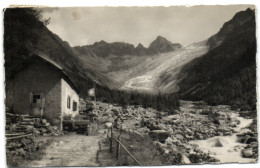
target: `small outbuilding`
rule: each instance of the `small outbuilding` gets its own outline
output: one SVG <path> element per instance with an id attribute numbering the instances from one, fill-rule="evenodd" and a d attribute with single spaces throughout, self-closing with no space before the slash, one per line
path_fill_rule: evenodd
<path id="1" fill-rule="evenodd" d="M 62 120 L 65 115 L 70 115 L 74 116 L 78 114 L 79 97 L 79 93 L 76 87 L 66 74 L 61 66 L 46 56 L 45 55 L 35 54 L 32 58 L 22 70 L 15 74 L 13 81 L 13 109 L 14 113 L 23 114 L 28 114 L 32 116 L 40 116 L 44 118 L 53 125 L 57 126 L 62 129 Z"/>

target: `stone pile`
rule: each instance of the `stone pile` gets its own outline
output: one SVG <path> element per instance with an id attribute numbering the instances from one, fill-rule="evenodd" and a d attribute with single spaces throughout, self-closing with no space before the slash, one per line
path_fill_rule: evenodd
<path id="1" fill-rule="evenodd" d="M 246 146 L 242 151 L 242 156 L 246 158 L 253 158 L 257 159 L 258 157 L 258 142 L 252 142 Z"/>
<path id="2" fill-rule="evenodd" d="M 41 149 L 41 148 L 40 144 L 36 144 L 35 141 L 35 136 L 39 135 L 43 135 L 44 136 L 49 135 L 56 136 L 61 134 L 62 132 L 55 126 L 51 126 L 45 119 L 41 119 L 36 117 L 31 117 L 27 115 L 20 115 L 8 113 L 6 113 L 6 150 L 7 164 L 10 165 L 14 166 L 19 165 L 19 163 L 23 162 L 24 159 L 29 159 L 33 157 L 35 157 L 33 153 L 37 153 L 37 151 Z"/>
<path id="3" fill-rule="evenodd" d="M 26 135 L 22 136 L 11 136 L 13 137 L 8 136 L 7 139 L 6 145 L 6 149 L 7 165 L 17 166 L 14 164 L 18 164 L 18 166 L 21 161 L 22 163 L 24 159 L 28 159 L 31 158 L 32 153 L 37 151 L 41 149 L 40 148 L 39 144 L 36 144 L 34 138 L 34 136 L 28 135 L 29 136 Z"/>
<path id="4" fill-rule="evenodd" d="M 254 120 L 251 125 L 249 127 L 250 131 L 240 134 L 237 135 L 240 140 L 241 144 L 242 143 L 248 144 L 247 145 L 242 151 L 242 156 L 246 158 L 253 158 L 257 159 L 258 157 L 258 137 L 257 128 L 257 124 Z"/>
<path id="5" fill-rule="evenodd" d="M 7 149 L 7 153 L 19 155 L 25 155 L 25 151 L 33 151 L 37 150 L 37 145 L 35 143 L 34 137 L 30 135 L 26 136 L 20 137 L 22 138 L 17 137 L 17 138 L 13 136 L 12 137 L 8 136 L 7 139 L 6 147 Z"/>
<path id="6" fill-rule="evenodd" d="M 249 130 L 249 131 L 239 134 L 237 134 L 238 139 L 240 143 L 248 144 L 244 147 L 244 148 L 241 153 L 242 157 L 247 158 L 253 158 L 257 159 L 258 157 L 258 140 L 257 125 L 257 121 L 255 118 L 252 123 L 248 126 Z"/>
<path id="7" fill-rule="evenodd" d="M 32 117 L 28 115 L 20 115 L 7 113 L 6 118 L 6 131 L 7 135 L 9 133 L 15 134 L 13 133 L 22 133 L 20 134 L 27 133 L 31 133 L 35 135 L 41 135 L 45 136 L 49 135 L 53 136 L 57 136 L 63 133 L 55 126 L 51 126 L 50 123 L 48 123 L 46 119 L 41 119 L 37 117 Z"/>
<path id="8" fill-rule="evenodd" d="M 62 131 L 57 128 L 59 127 L 55 126 L 51 126 L 50 123 L 46 122 L 48 121 L 44 119 L 43 118 L 40 122 L 34 125 L 33 133 L 37 135 L 41 135 L 45 136 L 49 135 L 54 136 L 58 136 L 62 134 Z"/>
<path id="9" fill-rule="evenodd" d="M 162 143 L 157 141 L 154 142 L 156 145 L 158 149 L 171 164 L 183 164 L 200 163 L 217 162 L 218 160 L 213 157 L 210 156 L 209 153 L 205 153 L 200 150 L 195 147 L 197 146 L 191 145 L 189 144 L 179 140 L 177 138 L 173 137 L 172 138 L 168 137 L 165 142 L 166 143 Z"/>
<path id="10" fill-rule="evenodd" d="M 7 164 L 10 165 L 15 166 L 14 163 L 17 164 L 25 159 L 30 157 L 29 154 L 34 151 L 38 150 L 39 146 L 35 143 L 33 134 L 30 132 L 28 128 L 33 128 L 32 124 L 35 123 L 30 120 L 25 119 L 25 116 L 19 115 L 15 115 L 10 113 L 6 113 L 6 150 Z"/>

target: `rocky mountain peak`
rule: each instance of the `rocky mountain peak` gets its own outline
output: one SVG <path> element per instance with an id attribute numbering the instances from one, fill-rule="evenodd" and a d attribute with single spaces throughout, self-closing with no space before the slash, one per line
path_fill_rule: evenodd
<path id="1" fill-rule="evenodd" d="M 139 43 L 136 48 L 146 48 L 140 43 Z"/>
<path id="2" fill-rule="evenodd" d="M 150 44 L 151 47 L 151 45 L 156 43 L 159 44 L 164 43 L 173 44 L 171 42 L 166 39 L 166 38 L 159 35 L 160 36 L 156 36 L 158 37 Z"/>
<path id="3" fill-rule="evenodd" d="M 107 41 L 102 40 L 98 42 L 96 42 L 92 45 L 87 45 L 90 46 L 102 46 L 110 44 L 106 42 Z"/>
<path id="4" fill-rule="evenodd" d="M 227 35 L 229 33 L 238 27 L 239 27 L 251 21 L 252 19 L 255 20 L 255 11 L 249 8 L 247 10 L 236 13 L 232 19 L 225 23 L 224 24 L 217 34 L 214 35 L 209 38 L 207 44 L 210 48 L 211 49 L 212 49 L 220 45 Z"/>
<path id="5" fill-rule="evenodd" d="M 157 37 L 150 45 L 148 49 L 149 54 L 155 54 L 167 52 L 173 51 L 182 47 L 182 45 L 178 43 L 173 43 L 168 40 L 165 38 L 161 36 L 157 36 Z"/>
<path id="6" fill-rule="evenodd" d="M 147 50 L 140 42 L 135 49 L 136 53 L 136 55 L 140 56 L 145 55 L 147 55 Z"/>

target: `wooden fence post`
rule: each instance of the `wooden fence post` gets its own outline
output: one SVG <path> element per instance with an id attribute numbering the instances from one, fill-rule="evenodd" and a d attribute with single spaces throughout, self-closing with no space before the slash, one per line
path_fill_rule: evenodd
<path id="1" fill-rule="evenodd" d="M 120 142 L 119 144 L 121 134 L 122 132 L 122 127 L 121 125 L 120 134 L 118 136 L 117 146 L 116 157 L 117 161 L 119 159 L 120 147 Z"/>
<path id="2" fill-rule="evenodd" d="M 112 153 L 112 149 L 113 135 L 113 127 L 111 127 L 111 131 L 110 144 L 110 153 Z"/>
<path id="3" fill-rule="evenodd" d="M 119 142 L 117 142 L 117 146 L 116 157 L 117 161 L 119 158 L 120 146 Z M 119 138 L 118 140 L 120 140 Z"/>
<path id="4" fill-rule="evenodd" d="M 108 128 L 107 133 L 107 139 L 109 139 L 109 134 L 110 128 Z"/>

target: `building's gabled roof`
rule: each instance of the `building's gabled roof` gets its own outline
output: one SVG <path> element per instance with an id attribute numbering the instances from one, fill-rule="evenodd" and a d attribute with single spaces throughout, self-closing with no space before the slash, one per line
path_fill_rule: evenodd
<path id="1" fill-rule="evenodd" d="M 40 53 L 36 53 L 38 54 L 33 54 L 34 59 L 35 57 L 39 58 L 45 62 L 46 62 L 54 67 L 60 71 L 61 71 L 61 72 L 66 80 L 70 83 L 70 86 L 71 84 L 73 88 L 78 94 L 80 93 L 78 89 L 75 85 L 70 79 L 62 67 L 57 63 L 44 54 Z"/>
<path id="2" fill-rule="evenodd" d="M 56 67 L 57 68 L 61 70 L 62 70 L 62 67 L 54 61 L 50 59 L 50 58 L 43 54 L 38 54 L 40 53 L 34 55 L 37 56 L 49 63 Z"/>

